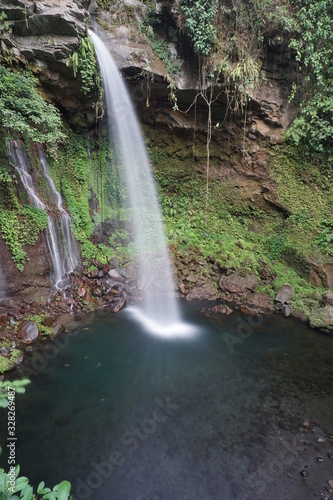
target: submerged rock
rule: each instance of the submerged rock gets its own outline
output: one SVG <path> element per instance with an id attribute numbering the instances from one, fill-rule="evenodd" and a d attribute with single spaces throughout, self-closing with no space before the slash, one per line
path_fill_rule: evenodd
<path id="1" fill-rule="evenodd" d="M 37 323 L 33 321 L 25 320 L 19 326 L 17 332 L 17 337 L 22 341 L 26 343 L 30 343 L 32 341 L 37 339 L 39 334 Z"/>
<path id="2" fill-rule="evenodd" d="M 224 304 L 219 304 L 215 306 L 205 311 L 209 313 L 220 314 L 224 314 L 229 315 L 233 313 L 233 311 L 228 305 Z"/>

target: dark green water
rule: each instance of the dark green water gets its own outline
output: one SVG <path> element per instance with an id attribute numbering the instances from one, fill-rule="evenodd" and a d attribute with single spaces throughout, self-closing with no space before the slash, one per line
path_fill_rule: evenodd
<path id="1" fill-rule="evenodd" d="M 322 498 L 333 462 L 327 455 L 333 452 L 333 339 L 319 334 L 300 323 L 275 316 L 266 317 L 258 326 L 255 321 L 235 313 L 214 323 L 198 314 L 199 305 L 184 304 L 183 308 L 187 321 L 196 325 L 197 335 L 191 338 L 168 340 L 150 336 L 124 311 L 116 315 L 91 314 L 74 323 L 71 333 L 43 343 L 39 350 L 27 356 L 22 373 L 30 371 L 31 384 L 24 395 L 17 395 L 17 461 L 21 466 L 21 472 L 37 484 L 41 479 L 51 486 L 65 478 L 72 482 L 74 499 L 106 500 L 213 499 L 295 499 Z M 6 414 L 1 411 L 1 445 L 6 443 Z M 1 465 L 6 467 L 6 453 L 1 456 Z M 307 478 L 301 475 L 302 470 L 307 470 Z"/>

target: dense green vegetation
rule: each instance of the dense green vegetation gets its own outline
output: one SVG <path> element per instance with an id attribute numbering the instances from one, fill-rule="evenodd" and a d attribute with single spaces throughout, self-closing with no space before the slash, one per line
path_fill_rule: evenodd
<path id="1" fill-rule="evenodd" d="M 0 228 L 2 236 L 11 251 L 13 259 L 19 270 L 23 270 L 26 257 L 26 253 L 23 249 L 24 245 L 34 245 L 38 238 L 40 232 L 48 226 L 48 217 L 45 211 L 33 206 L 20 204 L 14 191 L 14 183 L 8 165 L 0 168 Z"/>
<path id="2" fill-rule="evenodd" d="M 55 107 L 48 103 L 40 96 L 36 90 L 38 81 L 29 70 L 21 72 L 0 65 L 0 121 L 3 127 L 9 131 L 19 136 L 38 143 L 44 143 L 51 153 L 55 154 L 57 147 L 57 143 L 65 140 L 65 135 L 62 129 L 62 122 L 60 113 Z"/>
<path id="3" fill-rule="evenodd" d="M 160 187 L 163 210 L 170 242 L 180 251 L 195 252 L 204 257 L 211 256 L 224 267 L 230 269 L 246 269 L 259 275 L 263 265 L 267 265 L 270 273 L 273 278 L 271 284 L 258 284 L 258 291 L 267 292 L 273 297 L 284 282 L 290 282 L 295 288 L 294 307 L 310 315 L 313 309 L 317 306 L 324 289 L 309 284 L 309 271 L 307 261 L 311 256 L 319 261 L 325 261 L 325 253 L 332 254 L 333 244 L 328 232 L 332 230 L 332 216 L 333 196 L 330 181 L 322 175 L 314 162 L 310 168 L 300 149 L 284 145 L 271 147 L 267 163 L 272 177 L 277 183 L 277 193 L 289 216 L 269 208 L 266 203 L 253 204 L 241 197 L 239 191 L 232 182 L 210 179 L 207 218 L 205 212 L 205 182 L 204 175 L 193 172 L 193 166 L 190 160 L 170 162 L 166 153 L 155 145 L 154 154 L 157 181 Z"/>

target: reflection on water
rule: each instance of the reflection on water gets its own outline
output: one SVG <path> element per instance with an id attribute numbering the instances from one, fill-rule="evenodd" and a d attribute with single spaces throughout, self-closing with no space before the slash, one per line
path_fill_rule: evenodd
<path id="1" fill-rule="evenodd" d="M 213 323 L 198 314 L 198 306 L 185 304 L 184 311 L 188 324 L 194 325 L 198 335 L 170 340 L 149 335 L 127 310 L 116 315 L 94 314 L 83 317 L 70 334 L 44 344 L 26 360 L 25 370 L 32 369 L 31 383 L 26 394 L 17 397 L 17 457 L 22 473 L 37 483 L 42 479 L 51 485 L 65 478 L 72 482 L 74 497 L 78 499 L 105 500 L 160 499 L 240 499 L 319 498 L 333 463 L 327 453 L 333 453 L 332 398 L 333 372 L 332 363 L 333 341 L 292 320 L 272 316 L 257 324 L 237 313 Z M 300 473 L 306 465 L 309 475 L 306 481 Z M 323 463 L 316 462 L 318 452 L 324 456 Z M 1 445 L 6 441 L 2 432 Z M 1 429 L 7 428 L 3 419 Z"/>

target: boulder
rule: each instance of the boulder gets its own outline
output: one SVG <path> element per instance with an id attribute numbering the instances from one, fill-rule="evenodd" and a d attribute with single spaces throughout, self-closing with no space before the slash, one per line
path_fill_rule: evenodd
<path id="1" fill-rule="evenodd" d="M 126 302 L 126 298 L 124 297 L 122 297 L 111 309 L 112 312 L 116 313 L 120 311 L 124 306 Z"/>
<path id="2" fill-rule="evenodd" d="M 283 285 L 282 286 L 278 292 L 274 300 L 275 303 L 280 303 L 286 305 L 291 303 L 293 295 L 294 295 L 294 288 L 288 283 L 287 283 Z"/>
<path id="3" fill-rule="evenodd" d="M 208 312 L 211 312 L 215 314 L 224 314 L 229 315 L 233 313 L 233 311 L 228 305 L 224 304 L 218 304 L 212 308 L 208 309 Z"/>
<path id="4" fill-rule="evenodd" d="M 282 312 L 286 317 L 290 316 L 292 309 L 291 304 L 292 298 L 294 294 L 294 289 L 288 282 L 281 287 L 274 300 L 275 309 Z"/>
<path id="5" fill-rule="evenodd" d="M 51 327 L 53 324 L 55 320 L 56 319 L 52 316 L 48 316 L 44 318 L 43 323 L 46 327 Z"/>
<path id="6" fill-rule="evenodd" d="M 310 317 L 310 326 L 313 328 L 321 328 L 325 330 L 333 331 L 333 306 L 331 305 L 326 305 L 325 307 L 318 310 L 313 313 Z"/>
<path id="7" fill-rule="evenodd" d="M 190 274 L 186 277 L 186 281 L 190 282 L 191 283 L 197 283 L 198 281 L 198 276 L 194 274 Z"/>
<path id="8" fill-rule="evenodd" d="M 328 291 L 324 293 L 322 298 L 322 302 L 327 305 L 332 305 L 333 307 L 333 292 L 329 291 Z"/>
<path id="9" fill-rule="evenodd" d="M 119 282 L 124 282 L 125 280 L 123 276 L 115 269 L 111 269 L 108 273 L 108 276 L 113 280 Z"/>
<path id="10" fill-rule="evenodd" d="M 186 297 L 187 300 L 216 300 L 217 298 L 217 291 L 215 287 L 212 283 L 204 283 L 206 284 L 201 284 L 197 285 L 193 288 L 189 292 Z"/>
<path id="11" fill-rule="evenodd" d="M 17 337 L 22 341 L 26 343 L 30 343 L 32 341 L 37 339 L 39 334 L 37 323 L 33 321 L 25 320 L 19 326 L 17 332 Z"/>
<path id="12" fill-rule="evenodd" d="M 8 317 L 6 313 L 2 313 L 1 315 L 0 313 L 0 329 L 4 329 L 6 326 L 8 321 Z"/>
<path id="13" fill-rule="evenodd" d="M 66 329 L 66 327 L 62 324 L 60 323 L 56 325 L 53 330 L 53 334 L 56 335 L 57 335 L 65 331 Z"/>
<path id="14" fill-rule="evenodd" d="M 272 309 L 272 298 L 267 294 L 255 293 L 251 295 L 250 295 L 247 300 L 247 305 L 250 307 L 258 308 L 262 311 L 268 311 Z"/>
<path id="15" fill-rule="evenodd" d="M 254 274 L 250 274 L 244 275 L 241 271 L 237 271 L 227 276 L 222 276 L 219 281 L 219 286 L 223 292 L 225 292 L 239 295 L 244 293 L 249 290 L 253 291 L 258 281 L 258 277 Z"/>
<path id="16" fill-rule="evenodd" d="M 82 281 L 79 285 L 77 293 L 78 293 L 78 294 L 81 298 L 85 296 L 86 292 L 86 290 L 84 286 L 84 284 Z"/>

